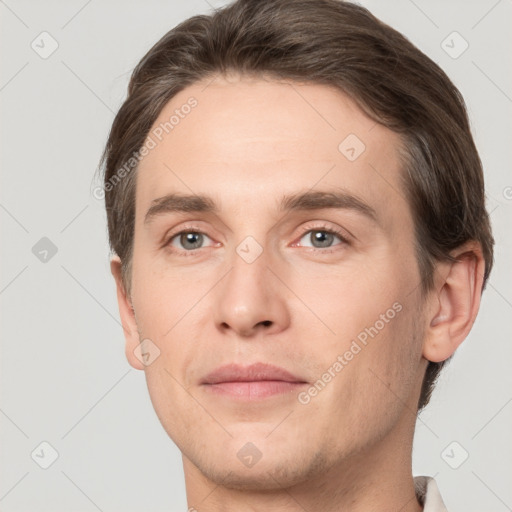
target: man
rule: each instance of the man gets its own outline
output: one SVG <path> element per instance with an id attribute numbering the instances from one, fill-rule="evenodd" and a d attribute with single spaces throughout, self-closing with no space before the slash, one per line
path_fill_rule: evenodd
<path id="1" fill-rule="evenodd" d="M 196 511 L 375 511 L 446 511 L 433 479 L 412 476 L 411 455 L 416 413 L 427 404 L 438 372 L 468 334 L 478 312 L 481 294 L 493 263 L 493 239 L 485 206 L 482 170 L 461 96 L 440 68 L 398 33 L 359 6 L 336 0 L 240 0 L 210 16 L 194 16 L 166 34 L 137 65 L 130 82 L 128 96 L 115 119 L 105 151 L 105 195 L 114 274 L 129 363 L 145 372 L 151 400 L 163 427 L 182 452 L 188 505 Z"/>

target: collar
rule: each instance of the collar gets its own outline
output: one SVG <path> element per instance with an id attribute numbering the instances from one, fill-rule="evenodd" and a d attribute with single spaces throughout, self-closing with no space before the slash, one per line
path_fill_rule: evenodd
<path id="1" fill-rule="evenodd" d="M 423 512 L 448 512 L 441 497 L 439 490 L 435 481 L 432 477 L 422 476 L 414 477 L 414 482 L 416 494 L 420 503 L 424 506 Z"/>

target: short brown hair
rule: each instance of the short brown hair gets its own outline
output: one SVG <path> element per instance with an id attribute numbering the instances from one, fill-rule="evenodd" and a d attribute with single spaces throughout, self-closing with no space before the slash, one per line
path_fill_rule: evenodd
<path id="1" fill-rule="evenodd" d="M 136 159 L 131 158 L 141 147 L 160 112 L 173 96 L 191 84 L 219 74 L 235 73 L 334 86 L 347 94 L 374 120 L 401 135 L 406 151 L 404 160 L 403 189 L 411 207 L 416 233 L 416 249 L 424 293 L 432 288 L 435 261 L 451 260 L 450 252 L 471 239 L 480 243 L 485 261 L 484 287 L 492 267 L 494 242 L 486 209 L 482 166 L 472 137 L 463 98 L 444 72 L 400 33 L 377 19 L 366 8 L 341 0 L 239 0 L 209 15 L 194 16 L 172 29 L 155 44 L 134 69 L 128 88 L 128 96 L 115 118 L 101 161 L 104 171 L 104 185 L 110 247 L 121 259 L 124 286 L 130 296 L 135 213 Z M 422 408 L 428 403 L 436 378 L 444 363 L 429 362 L 418 407 Z M 128 173 L 120 180 L 118 170 L 133 160 Z"/>

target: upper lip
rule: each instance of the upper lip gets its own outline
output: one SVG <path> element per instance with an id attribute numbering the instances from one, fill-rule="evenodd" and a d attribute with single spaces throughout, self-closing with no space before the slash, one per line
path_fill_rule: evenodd
<path id="1" fill-rule="evenodd" d="M 201 384 L 215 384 L 223 382 L 240 382 L 263 381 L 282 381 L 303 383 L 307 381 L 297 376 L 296 376 L 284 369 L 273 365 L 259 362 L 246 366 L 235 364 L 227 364 L 216 369 L 204 377 Z"/>

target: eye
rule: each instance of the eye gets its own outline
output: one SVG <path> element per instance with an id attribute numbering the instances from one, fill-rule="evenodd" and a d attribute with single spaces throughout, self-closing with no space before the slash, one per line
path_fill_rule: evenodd
<path id="1" fill-rule="evenodd" d="M 341 233 L 335 230 L 330 229 L 316 228 L 308 231 L 302 236 L 299 242 L 299 245 L 307 247 L 312 247 L 317 249 L 328 248 L 332 247 L 333 243 L 337 239 L 342 243 L 348 243 Z M 308 240 L 312 245 L 306 245 L 308 244 L 302 240 Z"/>
<path id="2" fill-rule="evenodd" d="M 208 236 L 201 232 L 197 231 L 182 231 L 172 236 L 166 244 L 180 250 L 191 251 L 202 248 L 205 240 L 211 240 Z"/>

